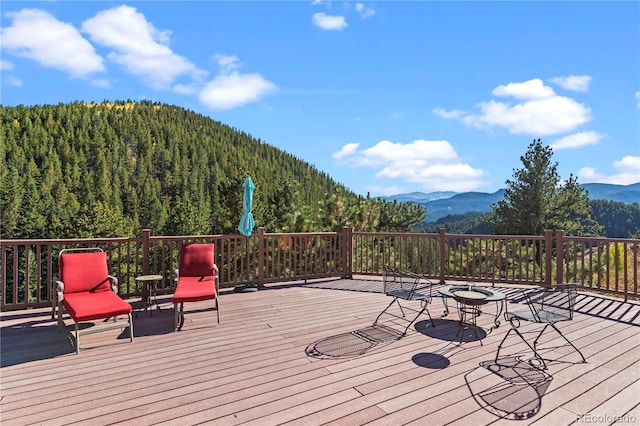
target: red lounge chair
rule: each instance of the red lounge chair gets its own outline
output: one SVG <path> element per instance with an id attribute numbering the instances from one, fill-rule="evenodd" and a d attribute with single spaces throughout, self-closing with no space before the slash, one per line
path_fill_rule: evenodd
<path id="1" fill-rule="evenodd" d="M 81 334 L 79 330 L 79 323 L 88 322 L 93 320 L 111 318 L 116 322 L 118 315 L 128 315 L 128 324 L 131 342 L 133 342 L 132 306 L 117 295 L 118 287 L 118 279 L 108 274 L 107 259 L 106 254 L 100 248 L 91 248 L 89 249 L 70 249 L 62 250 L 59 255 L 59 267 L 60 279 L 56 281 L 58 310 L 58 330 L 64 327 L 62 308 L 64 307 L 75 323 L 75 339 L 76 353 L 80 351 L 79 335 L 86 334 L 118 328 L 124 328 L 122 323 L 115 325 L 91 328 Z"/>
<path id="2" fill-rule="evenodd" d="M 213 310 L 217 310 L 217 321 L 220 322 L 218 297 L 219 287 L 219 273 L 218 268 L 214 261 L 214 244 L 187 244 L 180 247 L 179 258 L 179 265 L 176 289 L 173 296 L 175 316 L 174 323 L 176 332 L 183 327 L 185 313 L 203 312 Z M 211 307 L 184 311 L 184 302 L 194 302 L 215 299 L 215 307 Z"/>

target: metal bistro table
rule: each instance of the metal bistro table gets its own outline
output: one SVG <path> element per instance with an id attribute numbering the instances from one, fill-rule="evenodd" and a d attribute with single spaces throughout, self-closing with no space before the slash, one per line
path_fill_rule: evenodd
<path id="1" fill-rule="evenodd" d="M 438 290 L 442 298 L 445 309 L 444 316 L 447 316 L 449 312 L 448 301 L 449 297 L 455 299 L 455 292 L 467 291 L 478 292 L 486 295 L 485 302 L 496 302 L 496 312 L 494 320 L 494 328 L 498 328 L 500 324 L 499 318 L 504 311 L 506 302 L 506 295 L 503 293 L 487 287 L 468 285 L 457 285 L 453 286 L 447 286 L 439 288 Z"/>
<path id="2" fill-rule="evenodd" d="M 162 310 L 158 304 L 157 299 L 157 283 L 164 278 L 162 275 L 143 275 L 135 278 L 136 282 L 142 283 L 142 306 L 136 313 L 136 318 L 143 307 L 145 312 L 149 309 L 152 317 L 153 315 L 153 311 L 152 306 L 154 302 L 158 310 Z"/>

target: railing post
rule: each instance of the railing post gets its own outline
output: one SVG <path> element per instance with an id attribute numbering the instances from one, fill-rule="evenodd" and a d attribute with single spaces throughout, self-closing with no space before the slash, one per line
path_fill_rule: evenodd
<path id="1" fill-rule="evenodd" d="M 556 233 L 556 283 L 560 284 L 564 282 L 564 276 L 563 278 L 564 268 L 564 230 L 557 230 Z"/>
<path id="2" fill-rule="evenodd" d="M 142 261 L 143 271 L 143 275 L 149 275 L 149 267 L 150 241 L 150 237 L 151 229 L 143 229 L 142 232 L 143 257 Z"/>
<path id="3" fill-rule="evenodd" d="M 440 274 L 440 284 L 445 284 L 445 265 L 446 233 L 446 228 L 440 228 L 439 231 L 440 256 L 439 262 Z"/>
<path id="4" fill-rule="evenodd" d="M 552 269 L 553 247 L 553 234 L 552 230 L 545 230 L 545 285 L 549 287 L 552 283 L 551 281 L 552 279 Z"/>
<path id="5" fill-rule="evenodd" d="M 346 279 L 351 279 L 353 275 L 352 257 L 353 237 L 353 228 L 349 227 L 342 227 L 342 256 L 343 272 L 341 278 Z"/>
<path id="6" fill-rule="evenodd" d="M 263 287 L 265 279 L 264 264 L 266 247 L 265 246 L 265 227 L 258 227 L 257 233 L 258 237 L 258 279 L 257 281 L 258 287 Z"/>

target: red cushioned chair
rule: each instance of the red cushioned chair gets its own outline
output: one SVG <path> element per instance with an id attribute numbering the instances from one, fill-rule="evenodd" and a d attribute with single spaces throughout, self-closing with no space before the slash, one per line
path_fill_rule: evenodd
<path id="1" fill-rule="evenodd" d="M 59 267 L 60 279 L 55 281 L 57 289 L 58 321 L 58 329 L 62 329 L 65 325 L 62 317 L 63 306 L 75 323 L 75 337 L 76 353 L 80 351 L 79 335 L 126 327 L 122 323 L 90 329 L 81 333 L 79 329 L 79 323 L 89 322 L 93 320 L 113 318 L 115 324 L 118 315 L 127 315 L 130 339 L 133 343 L 132 306 L 117 295 L 118 287 L 118 279 L 108 274 L 107 260 L 106 253 L 99 248 L 84 249 L 66 249 L 59 252 Z"/>
<path id="2" fill-rule="evenodd" d="M 189 313 L 209 311 L 215 309 L 217 313 L 217 321 L 220 322 L 218 295 L 219 289 L 219 271 L 214 259 L 214 244 L 185 244 L 180 247 L 179 256 L 179 265 L 176 289 L 173 296 L 175 316 L 175 331 L 179 331 L 184 323 L 184 314 Z M 196 309 L 185 311 L 184 302 L 195 302 L 215 299 L 215 307 Z"/>

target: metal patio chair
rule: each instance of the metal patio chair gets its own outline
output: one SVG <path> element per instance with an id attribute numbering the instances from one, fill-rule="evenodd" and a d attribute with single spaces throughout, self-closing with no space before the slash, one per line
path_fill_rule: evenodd
<path id="1" fill-rule="evenodd" d="M 409 322 L 400 337 L 406 336 L 408 329 L 418 318 L 422 313 L 426 312 L 433 326 L 435 327 L 433 320 L 427 308 L 432 299 L 432 283 L 422 276 L 406 270 L 384 266 L 383 269 L 383 290 L 386 295 L 393 298 L 389 304 L 377 317 L 373 325 L 377 325 L 380 319 L 384 314 L 408 321 Z M 420 302 L 421 309 L 417 309 L 400 303 L 401 300 L 411 302 Z M 395 303 L 399 307 L 401 315 L 388 311 Z M 407 317 L 405 310 L 418 314 L 412 317 Z"/>
<path id="2" fill-rule="evenodd" d="M 513 330 L 527 345 L 532 351 L 541 364 L 543 369 L 548 369 L 545 360 L 551 361 L 553 359 L 545 358 L 539 353 L 543 349 L 548 350 L 570 345 L 580 356 L 583 362 L 587 362 L 580 350 L 576 348 L 558 328 L 555 323 L 572 320 L 574 309 L 578 284 L 558 284 L 553 287 L 524 291 L 524 296 L 530 310 L 524 311 L 507 312 L 505 316 L 509 321 L 512 327 L 507 333 L 498 347 L 495 358 L 496 362 L 503 345 Z M 545 331 L 549 328 L 553 329 L 567 344 L 554 347 L 540 348 L 538 344 Z M 532 332 L 521 332 L 519 328 L 522 321 L 544 325 L 531 344 L 524 334 L 531 334 Z"/>

